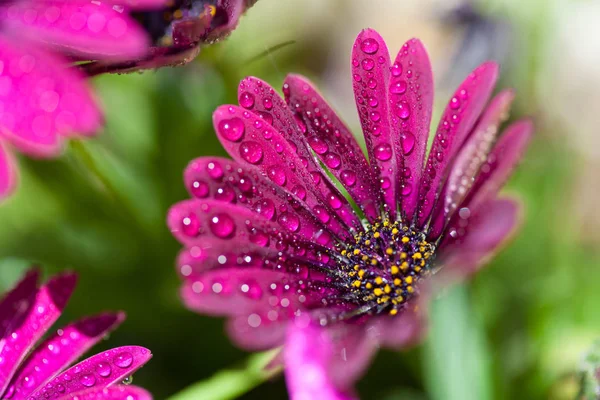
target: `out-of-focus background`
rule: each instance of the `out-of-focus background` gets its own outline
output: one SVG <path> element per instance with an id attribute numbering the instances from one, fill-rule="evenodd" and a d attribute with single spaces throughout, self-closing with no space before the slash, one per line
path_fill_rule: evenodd
<path id="1" fill-rule="evenodd" d="M 360 131 L 352 96 L 349 67 L 352 42 L 361 28 L 374 27 L 384 36 L 393 54 L 410 37 L 422 38 L 431 55 L 436 79 L 436 107 L 438 115 L 452 90 L 479 63 L 492 57 L 502 64 L 501 86 L 515 87 L 519 95 L 511 117 L 534 116 L 538 132 L 527 156 L 506 190 L 521 196 L 527 208 L 524 228 L 513 242 L 471 282 L 442 292 L 433 305 L 430 333 L 421 346 L 404 353 L 382 351 L 358 386 L 361 399 L 474 399 L 573 399 L 577 393 L 579 361 L 600 333 L 600 178 L 600 2 L 593 0 L 489 0 L 485 1 L 431 0 L 259 0 L 228 40 L 205 49 L 196 61 L 184 67 L 120 76 L 104 76 L 93 80 L 106 111 L 106 129 L 97 139 L 69 145 L 59 160 L 37 161 L 22 158 L 21 185 L 16 195 L 0 207 L 0 292 L 8 288 L 31 263 L 41 264 L 46 276 L 68 268 L 80 272 L 80 283 L 62 322 L 108 309 L 126 309 L 129 319 L 101 347 L 139 343 L 153 350 L 154 358 L 134 379 L 161 400 L 195 382 L 210 378 L 216 371 L 242 364 L 248 355 L 233 346 L 223 332 L 222 321 L 188 312 L 180 303 L 174 260 L 180 247 L 165 227 L 165 214 L 170 205 L 187 197 L 182 181 L 182 169 L 195 156 L 224 153 L 213 132 L 211 113 L 218 104 L 236 102 L 237 82 L 246 75 L 256 75 L 279 89 L 287 72 L 305 73 L 317 84 L 358 136 Z M 243 399 L 286 398 L 283 378 L 277 377 L 242 395 Z M 225 381 L 213 383 L 214 394 Z"/>

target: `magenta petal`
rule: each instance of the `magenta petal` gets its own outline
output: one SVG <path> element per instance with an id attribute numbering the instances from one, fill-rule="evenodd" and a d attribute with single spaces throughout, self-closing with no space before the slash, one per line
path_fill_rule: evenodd
<path id="1" fill-rule="evenodd" d="M 398 171 L 401 171 L 402 166 L 398 164 L 394 143 L 395 139 L 390 126 L 392 115 L 389 105 L 388 88 L 390 81 L 390 57 L 385 42 L 377 32 L 371 29 L 361 31 L 354 44 L 352 55 L 353 88 L 358 111 L 367 146 L 371 168 L 376 172 L 380 189 L 387 212 L 395 219 L 397 209 L 396 196 L 398 177 Z"/>
<path id="2" fill-rule="evenodd" d="M 140 387 L 134 386 L 115 385 L 113 386 L 102 388 L 96 388 L 76 393 L 76 398 L 71 394 L 59 397 L 55 400 L 71 400 L 75 398 L 79 400 L 152 400 L 152 395 Z"/>
<path id="3" fill-rule="evenodd" d="M 192 196 L 200 199 L 210 198 L 227 203 L 234 203 L 260 214 L 267 220 L 278 221 L 282 215 L 292 212 L 297 219 L 300 227 L 296 232 L 309 240 L 323 230 L 337 229 L 338 233 L 344 237 L 348 236 L 341 225 L 330 224 L 326 225 L 329 220 L 319 220 L 303 201 L 306 195 L 306 191 L 297 189 L 296 193 L 288 193 L 274 182 L 263 176 L 257 168 L 246 165 L 242 165 L 231 160 L 217 157 L 202 157 L 190 162 L 184 173 L 185 184 Z"/>
<path id="4" fill-rule="evenodd" d="M 7 150 L 4 145 L 0 141 L 0 201 L 5 198 L 9 196 L 14 190 L 17 184 L 18 178 L 18 174 L 17 170 L 16 163 L 11 154 Z"/>
<path id="5" fill-rule="evenodd" d="M 305 162 L 298 156 L 297 149 L 269 124 L 255 114 L 236 106 L 220 106 L 213 115 L 213 121 L 218 137 L 225 148 L 234 159 L 243 165 L 249 165 L 257 168 L 276 184 L 290 193 L 302 192 L 302 198 L 312 210 L 318 206 L 331 216 L 331 220 L 339 219 L 337 212 L 347 208 L 347 202 L 340 194 L 323 192 L 316 186 L 323 178 L 321 174 L 311 174 L 306 167 Z M 358 221 L 355 215 L 340 214 L 342 218 L 351 226 L 358 226 Z"/>
<path id="6" fill-rule="evenodd" d="M 428 294 L 425 289 L 420 288 L 420 296 L 417 310 L 414 305 L 409 303 L 402 311 L 402 312 L 393 318 L 379 317 L 372 322 L 372 328 L 382 346 L 398 349 L 406 348 L 416 344 L 419 340 L 423 338 L 426 328 L 425 313 L 421 310 L 427 308 Z"/>
<path id="7" fill-rule="evenodd" d="M 227 322 L 226 329 L 229 336 L 239 347 L 251 351 L 256 351 L 269 350 L 275 348 L 284 344 L 285 334 L 289 320 L 283 316 L 279 316 L 274 321 L 270 321 L 268 313 L 257 312 L 249 315 L 238 316 L 230 318 Z"/>
<path id="8" fill-rule="evenodd" d="M 61 396 L 74 395 L 92 388 L 102 389 L 122 380 L 131 375 L 145 364 L 152 356 L 151 352 L 145 348 L 137 346 L 126 346 L 112 349 L 93 356 L 81 362 L 62 373 L 50 381 L 49 384 L 35 392 L 28 400 L 41 400 Z"/>
<path id="9" fill-rule="evenodd" d="M 74 69 L 69 69 L 59 60 L 24 43 L 19 43 L 18 49 L 4 39 L 0 38 L 0 61 L 4 67 L 0 71 L 0 134 L 22 151 L 30 155 L 45 156 L 55 155 L 60 151 L 61 143 L 59 136 L 74 132 L 85 134 L 94 133 L 100 126 L 102 121 L 100 112 L 85 82 L 85 77 Z"/>
<path id="10" fill-rule="evenodd" d="M 316 327 L 303 318 L 290 324 L 286 337 L 284 352 L 286 381 L 290 398 L 292 400 L 318 399 L 325 400 L 342 400 L 353 399 L 350 395 L 343 393 L 335 387 L 329 376 L 329 364 L 333 355 L 333 344 L 327 330 Z"/>
<path id="11" fill-rule="evenodd" d="M 447 274 L 454 278 L 459 278 L 466 275 L 470 275 L 487 262 L 520 227 L 522 206 L 520 202 L 510 198 L 499 198 L 484 202 L 481 206 L 481 212 L 472 217 L 463 235 L 456 238 L 447 237 L 442 244 L 443 255 L 442 261 L 446 267 Z"/>
<path id="12" fill-rule="evenodd" d="M 412 221 L 417 208 L 419 188 L 429 134 L 433 106 L 434 88 L 432 70 L 428 55 L 422 43 L 417 39 L 411 39 L 402 46 L 392 66 L 389 88 L 389 96 L 392 109 L 391 114 L 391 125 L 393 134 L 396 139 L 394 143 L 396 153 L 402 160 L 403 170 L 399 177 L 398 202 L 401 206 L 403 218 L 407 221 Z"/>
<path id="13" fill-rule="evenodd" d="M 306 127 L 296 120 L 282 99 L 273 88 L 265 82 L 253 77 L 248 77 L 241 81 L 237 91 L 240 105 L 245 108 L 252 111 L 275 129 L 275 131 L 280 132 L 282 137 L 288 141 L 312 177 L 319 176 L 318 182 L 314 182 L 315 189 L 321 193 L 331 193 L 343 200 L 342 195 L 327 175 L 312 152 L 304 135 Z M 350 226 L 359 227 L 358 222 L 350 205 L 345 200 L 336 213 Z M 339 167 L 337 159 L 331 159 L 325 164 L 333 171 Z"/>
<path id="14" fill-rule="evenodd" d="M 75 361 L 121 323 L 125 317 L 123 313 L 103 314 L 98 316 L 85 318 L 57 331 L 54 335 L 43 342 L 29 355 L 12 381 L 14 388 L 13 400 L 22 400 L 27 399 L 29 395 L 46 384 L 50 380 Z"/>
<path id="15" fill-rule="evenodd" d="M 40 288 L 35 297 L 33 305 L 27 309 L 27 314 L 21 323 L 16 326 L 7 326 L 6 331 L 2 339 L 4 342 L 0 349 L 0 359 L 2 363 L 0 370 L 0 393 L 4 393 L 11 378 L 34 345 L 46 332 L 58 318 L 75 288 L 76 280 L 76 275 L 68 273 L 53 278 Z M 21 294 L 26 295 L 29 290 L 36 273 L 32 273 L 25 278 L 15 291 L 8 295 L 14 300 L 13 296 Z M 18 306 L 23 307 L 26 303 L 21 302 Z"/>
<path id="16" fill-rule="evenodd" d="M 507 118 L 510 106 L 514 98 L 514 90 L 504 90 L 493 99 L 463 146 L 451 168 L 448 180 L 444 188 L 442 200 L 438 202 L 434 210 L 432 226 L 429 237 L 437 238 L 442 232 L 445 225 L 468 194 L 479 171 L 486 159 L 499 132 L 499 126 L 503 120 Z"/>
<path id="17" fill-rule="evenodd" d="M 430 216 L 443 179 L 446 177 L 448 167 L 452 162 L 465 139 L 479 117 L 491 94 L 498 76 L 498 65 L 492 62 L 487 62 L 475 69 L 458 88 L 444 111 L 433 142 L 419 188 L 419 201 L 421 205 L 418 214 L 418 222 L 420 226 L 424 226 Z"/>
<path id="18" fill-rule="evenodd" d="M 242 14 L 245 10 L 245 0 L 217 0 L 216 6 L 223 9 L 227 15 L 227 23 L 211 31 L 206 40 L 209 42 L 221 39 L 233 31 L 237 25 Z M 248 2 L 253 4 L 253 1 Z"/>
<path id="19" fill-rule="evenodd" d="M 339 180 L 370 221 L 374 221 L 379 215 L 380 205 L 379 190 L 376 185 L 368 163 L 361 149 L 353 135 L 311 82 L 305 77 L 293 74 L 287 76 L 283 88 L 288 103 L 295 115 L 301 128 L 306 131 L 307 141 L 318 158 L 328 167 L 330 172 Z"/>
<path id="20" fill-rule="evenodd" d="M 34 297 L 37 291 L 37 284 L 40 274 L 39 270 L 34 268 L 28 271 L 18 284 L 6 294 L 0 303 L 0 339 L 6 337 L 15 329 L 20 326 L 24 319 L 28 314 L 33 303 Z"/>
<path id="21" fill-rule="evenodd" d="M 25 36 L 33 40 L 57 46 L 66 52 L 93 59 L 129 59 L 142 56 L 147 53 L 150 41 L 143 29 L 120 7 L 100 2 L 84 0 L 25 0 L 11 6 L 7 9 L 0 9 L 0 17 L 11 35 Z"/>
<path id="22" fill-rule="evenodd" d="M 290 282 L 289 274 L 270 270 L 253 268 L 225 268 L 208 271 L 194 280 L 187 280 L 182 289 L 182 296 L 185 304 L 194 311 L 215 315 L 249 315 L 256 311 L 259 312 L 276 311 L 270 315 L 273 319 L 284 314 L 288 317 L 293 315 L 301 303 L 297 291 L 290 289 L 284 291 L 282 281 Z M 276 292 L 280 297 L 274 298 Z"/>
<path id="23" fill-rule="evenodd" d="M 462 207 L 468 208 L 471 214 L 476 214 L 480 208 L 481 204 L 495 197 L 498 192 L 512 173 L 518 162 L 522 159 L 533 133 L 534 126 L 532 122 L 528 120 L 522 120 L 514 123 L 509 126 L 495 145 L 476 179 L 472 189 L 463 203 Z M 460 218 L 460 215 L 452 219 Z"/>
<path id="24" fill-rule="evenodd" d="M 119 6 L 124 6 L 133 9 L 146 10 L 150 9 L 163 8 L 167 6 L 169 0 L 109 0 L 108 2 L 114 5 Z"/>

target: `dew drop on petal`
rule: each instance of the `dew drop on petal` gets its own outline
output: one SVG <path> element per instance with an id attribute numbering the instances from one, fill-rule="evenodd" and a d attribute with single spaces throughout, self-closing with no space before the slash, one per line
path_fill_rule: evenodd
<path id="1" fill-rule="evenodd" d="M 208 196 L 209 192 L 209 187 L 207 183 L 203 181 L 199 180 L 197 180 L 191 183 L 191 191 L 194 196 L 198 198 L 204 198 Z"/>
<path id="2" fill-rule="evenodd" d="M 115 357 L 113 361 L 115 365 L 119 367 L 120 368 L 127 368 L 131 366 L 133 362 L 133 357 L 131 353 L 127 352 L 123 352 L 115 356 Z"/>
<path id="3" fill-rule="evenodd" d="M 337 154 L 333 153 L 328 153 L 325 157 L 324 163 L 330 168 L 335 169 L 339 168 L 341 161 L 340 157 Z"/>
<path id="4" fill-rule="evenodd" d="M 403 152 L 405 155 L 409 155 L 412 151 L 414 148 L 416 140 L 415 136 L 410 132 L 406 131 L 401 134 L 401 144 Z"/>
<path id="5" fill-rule="evenodd" d="M 394 77 L 397 77 L 401 75 L 402 73 L 402 68 L 401 64 L 397 64 L 397 63 L 393 65 L 391 69 L 391 72 Z"/>
<path id="6" fill-rule="evenodd" d="M 321 155 L 325 154 L 328 150 L 328 147 L 326 142 L 315 136 L 308 138 L 308 140 L 309 144 L 314 151 L 318 154 Z"/>
<path id="7" fill-rule="evenodd" d="M 240 95 L 239 100 L 239 104 L 243 107 L 247 109 L 251 109 L 254 105 L 255 104 L 255 100 L 254 95 L 248 92 L 242 92 Z"/>
<path id="8" fill-rule="evenodd" d="M 275 183 L 280 186 L 281 186 L 285 185 L 286 181 L 286 176 L 285 172 L 282 168 L 275 166 L 274 167 L 270 167 L 268 170 L 268 177 Z"/>
<path id="9" fill-rule="evenodd" d="M 284 212 L 279 216 L 278 221 L 281 226 L 292 232 L 297 232 L 300 226 L 300 221 L 298 217 L 292 213 L 290 212 Z"/>
<path id="10" fill-rule="evenodd" d="M 211 218 L 210 231 L 216 236 L 220 238 L 228 238 L 232 236 L 235 230 L 235 223 L 233 219 L 227 214 L 223 213 L 218 213 Z"/>
<path id="11" fill-rule="evenodd" d="M 190 237 L 194 237 L 198 235 L 200 226 L 199 218 L 192 212 L 186 216 L 182 218 L 181 223 L 181 228 L 184 234 Z"/>
<path id="12" fill-rule="evenodd" d="M 82 385 L 88 387 L 89 387 L 93 386 L 96 382 L 94 375 L 90 374 L 85 374 L 81 376 L 79 380 Z"/>
<path id="13" fill-rule="evenodd" d="M 391 93 L 396 94 L 403 94 L 406 92 L 407 86 L 406 81 L 402 80 L 399 81 L 392 85 L 390 89 Z"/>
<path id="14" fill-rule="evenodd" d="M 370 38 L 366 38 L 360 45 L 360 47 L 363 52 L 367 54 L 373 54 L 377 52 L 379 48 L 379 44 L 377 40 Z"/>
<path id="15" fill-rule="evenodd" d="M 218 125 L 218 129 L 220 134 L 226 139 L 234 142 L 239 140 L 243 137 L 245 129 L 243 121 L 239 118 L 235 117 L 230 119 L 221 120 Z"/>
<path id="16" fill-rule="evenodd" d="M 342 183 L 348 187 L 351 187 L 355 185 L 356 181 L 356 175 L 353 171 L 349 170 L 343 170 L 340 175 L 340 179 Z"/>
<path id="17" fill-rule="evenodd" d="M 374 153 L 375 157 L 381 161 L 385 161 L 389 160 L 392 156 L 392 150 L 390 145 L 386 143 L 382 143 L 375 147 Z"/>
<path id="18" fill-rule="evenodd" d="M 106 378 L 106 377 L 110 376 L 110 375 L 112 371 L 110 365 L 106 363 L 101 362 L 96 365 L 96 372 L 97 372 L 99 376 Z"/>
<path id="19" fill-rule="evenodd" d="M 316 206 L 315 206 L 313 210 L 318 219 L 322 222 L 325 223 L 329 222 L 330 218 L 330 216 L 326 209 L 323 207 L 318 205 Z"/>
<path id="20" fill-rule="evenodd" d="M 240 149 L 240 154 L 243 159 L 248 162 L 252 164 L 259 164 L 262 160 L 263 156 L 263 152 L 262 148 L 259 143 L 251 141 L 241 142 Z"/>

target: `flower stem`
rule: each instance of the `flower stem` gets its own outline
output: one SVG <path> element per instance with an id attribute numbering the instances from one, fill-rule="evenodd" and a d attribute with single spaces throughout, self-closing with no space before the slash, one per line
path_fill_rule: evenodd
<path id="1" fill-rule="evenodd" d="M 206 380 L 195 383 L 169 398 L 168 400 L 227 400 L 234 399 L 241 395 L 246 393 L 255 388 L 267 380 L 279 374 L 282 370 L 279 366 L 268 368 L 269 364 L 277 354 L 279 350 L 273 350 L 268 352 L 258 353 L 253 355 L 248 358 L 242 367 L 236 367 L 220 371 Z"/>

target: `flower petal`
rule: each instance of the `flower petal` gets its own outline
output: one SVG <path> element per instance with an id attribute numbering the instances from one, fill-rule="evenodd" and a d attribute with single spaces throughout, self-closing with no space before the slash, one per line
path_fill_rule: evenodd
<path id="1" fill-rule="evenodd" d="M 9 34 L 23 36 L 35 41 L 56 46 L 68 54 L 73 54 L 92 60 L 103 59 L 119 60 L 141 57 L 147 53 L 150 42 L 144 30 L 124 11 L 123 7 L 113 6 L 105 2 L 81 0 L 23 0 L 6 8 L 0 9 L 0 16 Z"/>
<path id="2" fill-rule="evenodd" d="M 286 337 L 284 352 L 286 380 L 290 399 L 295 400 L 320 399 L 325 400 L 345 400 L 355 398 L 342 392 L 335 387 L 328 375 L 330 371 L 328 367 L 333 353 L 333 343 L 326 329 L 321 329 L 304 319 L 300 319 L 294 323 L 290 324 Z"/>
<path id="3" fill-rule="evenodd" d="M 417 39 L 411 39 L 404 44 L 398 53 L 392 67 L 389 88 L 389 96 L 392 109 L 391 118 L 391 125 L 394 137 L 395 152 L 402 161 L 403 170 L 399 180 L 401 186 L 398 189 L 398 202 L 401 206 L 403 219 L 409 223 L 413 220 L 417 207 L 419 187 L 429 135 L 433 105 L 434 89 L 432 70 L 427 52 L 421 42 Z"/>
<path id="4" fill-rule="evenodd" d="M 467 195 L 472 186 L 476 176 L 479 172 L 490 151 L 499 131 L 499 126 L 508 116 L 509 109 L 514 97 L 514 90 L 504 90 L 493 99 L 460 151 L 451 168 L 448 180 L 444 187 L 442 200 L 438 202 L 434 211 L 433 221 L 431 225 L 430 238 L 436 239 L 441 234 L 444 227 Z"/>
<path id="5" fill-rule="evenodd" d="M 472 217 L 462 235 L 456 238 L 447 237 L 442 244 L 442 254 L 441 261 L 445 266 L 445 270 L 451 280 L 473 274 L 493 256 L 511 238 L 521 225 L 522 204 L 517 200 L 509 198 L 499 198 L 483 202 L 479 213 Z"/>
<path id="6" fill-rule="evenodd" d="M 276 248 L 280 251 L 286 251 L 289 246 L 299 246 L 299 248 L 319 248 L 327 250 L 321 246 L 329 246 L 332 242 L 331 236 L 325 231 L 316 234 L 314 238 L 315 243 L 302 241 L 300 237 L 295 234 L 300 228 L 299 218 L 295 218 L 292 211 L 280 215 L 279 220 L 286 222 L 281 224 L 266 219 L 257 213 L 238 206 L 208 199 L 206 200 L 190 200 L 181 202 L 172 207 L 167 218 L 167 222 L 174 236 L 188 247 L 201 245 L 208 238 L 213 238 L 225 242 L 231 242 L 240 244 L 251 243 L 263 247 Z"/>
<path id="7" fill-rule="evenodd" d="M 241 106 L 252 111 L 270 125 L 288 141 L 308 171 L 311 176 L 320 176 L 319 182 L 315 182 L 316 189 L 322 193 L 332 193 L 341 199 L 343 196 L 327 175 L 310 149 L 304 134 L 305 127 L 296 120 L 284 101 L 271 86 L 255 77 L 248 77 L 241 81 L 238 87 L 238 98 Z M 336 213 L 350 226 L 359 227 L 359 223 L 349 203 L 345 202 Z M 338 164 L 337 159 L 325 163 L 333 172 Z"/>
<path id="8" fill-rule="evenodd" d="M 152 396 L 145 389 L 135 386 L 114 385 L 116 386 L 112 386 L 103 388 L 96 388 L 84 391 L 78 392 L 77 391 L 76 398 L 80 400 L 152 400 Z M 57 400 L 69 400 L 73 399 L 73 394 L 69 394 L 57 398 Z"/>
<path id="9" fill-rule="evenodd" d="M 378 217 L 381 204 L 380 194 L 368 163 L 359 145 L 350 131 L 309 80 L 303 76 L 291 74 L 286 77 L 283 90 L 288 104 L 292 109 L 301 126 L 306 130 L 308 144 L 319 159 L 330 168 L 329 170 L 341 183 L 369 219 L 373 221 Z"/>
<path id="10" fill-rule="evenodd" d="M 283 345 L 285 338 L 285 334 L 289 320 L 284 316 L 279 316 L 275 321 L 271 321 L 267 313 L 254 313 L 252 314 L 233 317 L 228 320 L 226 326 L 227 333 L 233 342 L 238 346 L 249 351 L 258 351 L 269 350 L 277 347 Z"/>
<path id="11" fill-rule="evenodd" d="M 30 155 L 43 156 L 54 156 L 60 151 L 61 143 L 59 136 L 74 132 L 82 134 L 93 134 L 100 126 L 102 121 L 100 112 L 85 82 L 85 77 L 74 69 L 69 69 L 58 59 L 22 42 L 16 47 L 0 36 L 0 61 L 3 68 L 0 68 L 0 134 L 20 150 Z"/>
<path id="12" fill-rule="evenodd" d="M 145 364 L 152 356 L 151 352 L 145 348 L 137 346 L 126 346 L 112 349 L 93 356 L 72 367 L 51 380 L 49 384 L 35 392 L 28 400 L 43 400 L 48 398 L 72 395 L 71 397 L 92 388 L 100 390 L 124 379 L 131 375 Z"/>
<path id="13" fill-rule="evenodd" d="M 228 203 L 233 203 L 253 211 L 259 214 L 268 220 L 275 221 L 289 209 L 293 208 L 294 215 L 299 219 L 300 228 L 297 233 L 308 239 L 312 239 L 319 231 L 326 230 L 332 232 L 329 228 L 335 228 L 342 237 L 348 236 L 341 225 L 325 225 L 329 220 L 323 219 L 319 220 L 302 200 L 306 194 L 305 190 L 297 189 L 296 193 L 290 194 L 282 188 L 262 175 L 260 171 L 254 167 L 240 164 L 228 159 L 216 157 L 201 157 L 192 161 L 185 170 L 184 177 L 186 187 L 192 196 L 200 199 L 209 198 Z"/>
<path id="14" fill-rule="evenodd" d="M 18 175 L 16 163 L 11 154 L 7 150 L 5 146 L 0 142 L 0 201 L 5 198 L 9 196 L 14 190 L 17 184 L 18 179 Z"/>
<path id="15" fill-rule="evenodd" d="M 459 87 L 450 101 L 443 114 L 434 139 L 422 177 L 419 190 L 419 200 L 420 208 L 418 212 L 418 226 L 424 226 L 429 219 L 440 190 L 440 186 L 448 172 L 448 167 L 454 159 L 457 152 L 479 117 L 491 94 L 498 76 L 498 65 L 492 62 L 487 62 L 475 69 Z"/>
<path id="16" fill-rule="evenodd" d="M 33 305 L 28 308 L 26 303 L 21 302 L 18 306 L 27 308 L 27 313 L 22 322 L 16 326 L 8 326 L 2 339 L 4 343 L 0 348 L 0 357 L 3 361 L 0 371 L 0 393 L 4 393 L 9 383 L 11 378 L 27 355 L 36 343 L 46 332 L 59 317 L 75 287 L 76 281 L 76 274 L 66 273 L 54 277 L 37 291 Z M 18 285 L 19 292 L 25 288 L 30 289 L 30 285 L 35 275 L 28 275 L 23 282 L 24 286 Z M 11 292 L 11 298 L 17 292 Z"/>
<path id="17" fill-rule="evenodd" d="M 20 326 L 33 304 L 33 301 L 37 291 L 37 284 L 40 274 L 39 270 L 34 268 L 28 271 L 24 277 L 8 292 L 0 302 L 0 338 L 5 338 L 15 329 Z"/>
<path id="18" fill-rule="evenodd" d="M 213 29 L 209 34 L 206 41 L 210 43 L 225 37 L 235 29 L 243 12 L 258 0 L 217 0 L 216 5 L 218 9 L 222 9 L 225 13 L 227 17 L 226 23 Z M 248 6 L 245 5 L 246 2 Z"/>
<path id="19" fill-rule="evenodd" d="M 321 174 L 312 174 L 307 170 L 305 162 L 298 156 L 297 149 L 269 124 L 258 116 L 239 107 L 226 105 L 218 108 L 213 115 L 213 121 L 217 135 L 225 148 L 234 159 L 243 165 L 249 165 L 257 168 L 276 184 L 291 193 L 303 192 L 301 197 L 312 210 L 318 206 L 323 208 L 331 216 L 330 220 L 343 219 L 351 226 L 359 226 L 356 215 L 341 213 L 341 218 L 337 216 L 337 212 L 347 207 L 347 203 L 344 198 L 336 193 L 322 192 L 317 185 L 322 178 Z"/>
<path id="20" fill-rule="evenodd" d="M 140 10 L 144 10 L 160 8 L 166 7 L 168 3 L 168 0 L 108 0 L 108 2 L 113 4 L 117 6 L 124 6 L 133 9 Z"/>
<path id="21" fill-rule="evenodd" d="M 88 317 L 63 328 L 39 345 L 27 358 L 22 366 L 12 380 L 14 391 L 13 400 L 22 400 L 27 399 L 29 395 L 45 385 L 49 381 L 76 360 L 94 345 L 104 338 L 108 333 L 116 328 L 125 318 L 124 313 L 109 313 L 92 317 Z M 18 382 L 27 382 L 22 384 Z"/>
<path id="22" fill-rule="evenodd" d="M 389 108 L 388 88 L 390 80 L 390 56 L 384 40 L 377 32 L 371 29 L 362 30 L 355 41 L 352 54 L 353 89 L 363 132 L 365 136 L 371 167 L 377 175 L 378 182 L 387 213 L 395 219 L 397 208 L 396 197 L 398 172 L 403 168 L 398 162 L 395 152 L 394 137 L 391 128 L 391 114 Z"/>
<path id="23" fill-rule="evenodd" d="M 522 158 L 531 139 L 534 127 L 532 122 L 528 120 L 521 120 L 510 125 L 495 145 L 475 181 L 471 190 L 464 201 L 461 207 L 466 208 L 470 214 L 476 214 L 483 203 L 495 197 L 498 192 L 508 179 L 518 163 Z M 453 222 L 461 218 L 460 215 L 453 217 Z"/>

